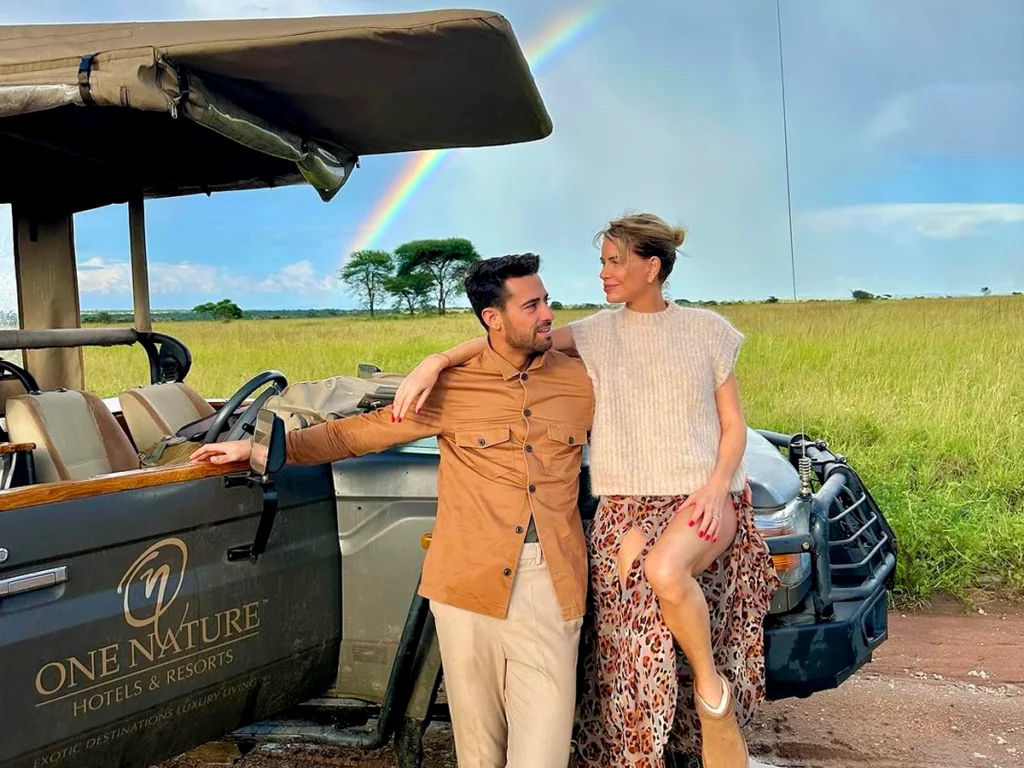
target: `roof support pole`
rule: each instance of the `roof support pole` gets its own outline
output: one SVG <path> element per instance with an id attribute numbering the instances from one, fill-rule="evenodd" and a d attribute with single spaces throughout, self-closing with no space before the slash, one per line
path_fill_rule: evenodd
<path id="1" fill-rule="evenodd" d="M 25 205 L 13 204 L 14 260 L 18 291 L 18 300 L 22 330 L 36 330 L 81 327 L 79 293 L 74 238 L 73 214 L 38 210 Z M 63 386 L 70 389 L 84 389 L 84 376 L 81 348 L 26 350 L 24 354 L 25 367 L 31 372 L 44 392 Z"/>
<path id="2" fill-rule="evenodd" d="M 141 332 L 150 332 L 152 328 L 146 242 L 144 200 L 141 193 L 129 199 L 129 222 L 134 314 L 134 328 Z"/>

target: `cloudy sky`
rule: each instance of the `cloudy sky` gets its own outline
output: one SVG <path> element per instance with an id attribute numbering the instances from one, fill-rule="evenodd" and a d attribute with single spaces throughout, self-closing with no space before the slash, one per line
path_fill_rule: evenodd
<path id="1" fill-rule="evenodd" d="M 468 236 L 485 256 L 529 250 L 543 255 L 545 281 L 554 297 L 568 302 L 601 301 L 593 234 L 606 220 L 628 210 L 650 210 L 689 229 L 685 252 L 671 283 L 672 296 L 698 299 L 793 297 L 776 3 L 766 0 L 618 0 L 598 6 L 587 0 L 495 0 L 483 6 L 505 14 L 526 48 L 561 16 L 595 10 L 595 22 L 534 72 L 554 123 L 553 136 L 533 144 L 452 152 L 371 245 L 388 249 L 419 237 Z M 781 0 L 797 296 L 848 297 L 853 289 L 901 295 L 1024 291 L 1024 5 L 1017 0 L 860 0 L 855 3 Z M 369 157 L 334 201 L 324 205 L 309 187 L 160 201 L 147 204 L 153 302 L 156 308 L 177 308 L 229 296 L 245 308 L 352 307 L 335 274 L 410 156 Z M 451 7 L 431 0 L 146 0 L 3 0 L 0 23 L 55 22 L 365 13 Z M 77 216 L 77 245 L 84 308 L 128 308 L 131 302 L 126 208 L 114 207 Z M 13 304 L 9 279 L 9 212 L 0 213 L 0 304 Z M 179 222 L 187 217 L 192 235 L 182 239 Z"/>

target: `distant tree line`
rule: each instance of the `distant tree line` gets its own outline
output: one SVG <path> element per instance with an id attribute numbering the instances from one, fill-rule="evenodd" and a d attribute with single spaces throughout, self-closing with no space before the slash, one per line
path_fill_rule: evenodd
<path id="1" fill-rule="evenodd" d="M 860 289 L 851 291 L 852 298 L 856 301 L 869 301 L 881 299 L 893 299 L 893 294 L 887 294 L 877 295 L 865 290 Z M 991 296 L 992 292 L 990 288 L 986 286 L 980 289 L 981 296 Z M 770 304 L 774 297 L 770 297 L 768 301 Z M 1020 292 L 1014 292 L 1013 295 L 1020 295 Z"/>
<path id="2" fill-rule="evenodd" d="M 247 319 L 304 319 L 333 318 L 363 315 L 364 309 L 347 309 L 327 308 L 325 309 L 250 309 L 242 311 L 242 318 Z M 134 315 L 132 310 L 86 310 L 81 313 L 82 324 L 109 325 L 134 323 Z M 210 319 L 210 314 L 203 312 L 198 312 L 193 309 L 178 309 L 176 310 L 153 310 L 152 315 L 154 322 L 168 322 L 191 321 Z"/>
<path id="3" fill-rule="evenodd" d="M 470 241 L 462 238 L 411 241 L 400 246 L 393 253 L 380 250 L 355 251 L 337 275 L 362 305 L 359 310 L 325 309 L 242 310 L 233 300 L 227 298 L 197 305 L 191 310 L 157 310 L 152 313 L 156 321 L 181 321 L 208 318 L 226 322 L 240 318 L 257 319 L 323 318 L 358 315 L 367 309 L 372 317 L 390 300 L 392 310 L 412 315 L 429 310 L 441 315 L 448 313 L 454 298 L 464 293 L 463 280 L 470 265 L 481 258 Z M 132 323 L 135 317 L 131 311 L 101 310 L 82 312 L 82 323 L 105 325 Z M 775 304 L 781 300 L 773 295 L 761 300 L 726 301 L 675 299 L 677 305 L 713 306 L 756 303 Z M 552 300 L 552 310 L 595 310 L 605 308 L 606 304 L 590 303 L 568 304 Z M 877 294 L 861 289 L 851 291 L 852 299 L 859 302 L 893 299 L 893 294 Z M 0 327 L 16 327 L 16 318 L 12 313 L 9 321 L 0 313 Z M 981 296 L 992 296 L 992 290 L 986 286 L 980 289 Z M 1022 292 L 1014 291 L 1012 295 L 1021 296 Z M 827 300 L 806 299 L 814 302 Z"/>

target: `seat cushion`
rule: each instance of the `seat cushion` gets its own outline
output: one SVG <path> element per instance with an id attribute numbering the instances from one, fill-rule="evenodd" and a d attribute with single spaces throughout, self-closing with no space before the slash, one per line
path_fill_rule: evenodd
<path id="1" fill-rule="evenodd" d="M 119 398 L 123 416 L 133 439 L 139 451 L 145 453 L 167 436 L 172 436 L 183 426 L 214 414 L 214 409 L 190 387 L 180 382 L 168 382 L 136 388 L 123 392 Z"/>
<path id="2" fill-rule="evenodd" d="M 37 479 L 41 482 L 85 479 L 105 474 L 139 468 L 140 462 L 128 438 L 113 416 L 100 399 L 90 393 L 72 390 L 11 397 L 7 404 L 7 428 L 12 442 L 32 442 L 37 446 L 33 453 Z"/>

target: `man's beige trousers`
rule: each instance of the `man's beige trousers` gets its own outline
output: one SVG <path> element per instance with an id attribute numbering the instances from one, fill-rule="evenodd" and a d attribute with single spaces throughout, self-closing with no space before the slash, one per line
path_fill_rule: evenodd
<path id="1" fill-rule="evenodd" d="M 582 619 L 564 621 L 539 544 L 526 543 L 523 550 L 505 619 L 497 619 L 432 601 L 431 606 L 437 632 L 459 768 L 567 768 L 575 709 L 577 656 Z"/>

